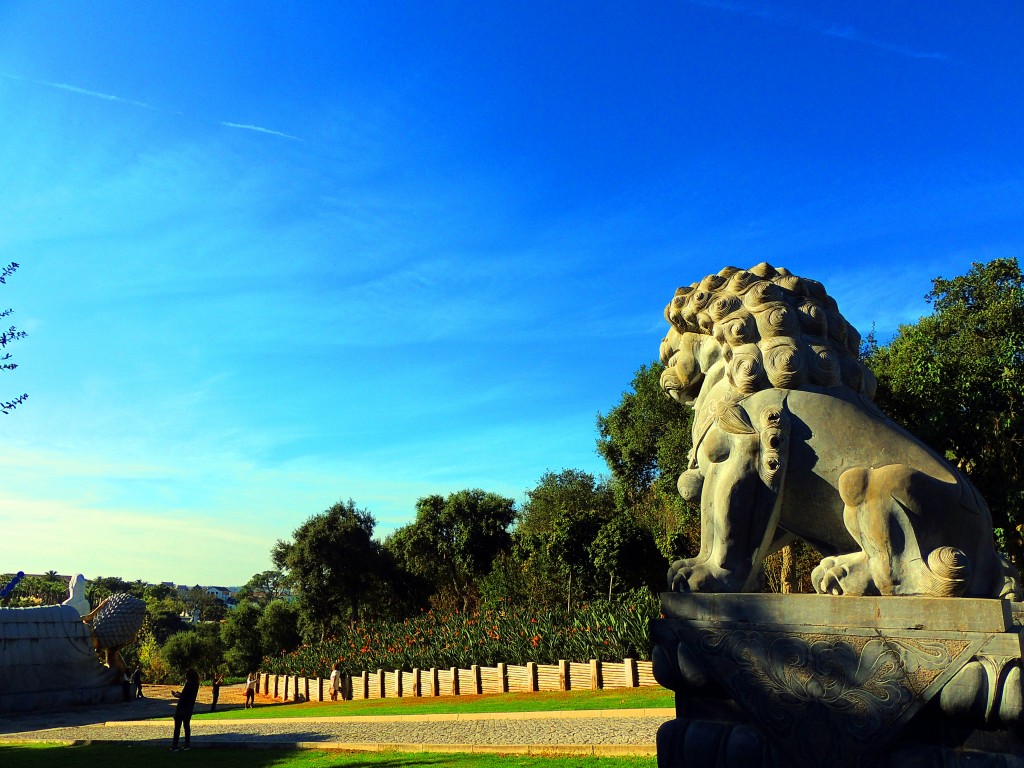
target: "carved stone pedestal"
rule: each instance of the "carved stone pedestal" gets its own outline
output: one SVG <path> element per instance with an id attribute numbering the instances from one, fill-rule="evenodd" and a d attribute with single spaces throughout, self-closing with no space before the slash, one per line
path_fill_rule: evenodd
<path id="1" fill-rule="evenodd" d="M 654 673 L 660 683 L 676 693 L 677 718 L 665 724 L 658 734 L 658 768 L 785 766 L 842 768 L 846 766 L 1024 766 L 1024 701 L 1021 678 L 1023 604 L 996 600 L 936 598 L 691 593 L 662 594 L 664 618 L 652 622 Z"/>

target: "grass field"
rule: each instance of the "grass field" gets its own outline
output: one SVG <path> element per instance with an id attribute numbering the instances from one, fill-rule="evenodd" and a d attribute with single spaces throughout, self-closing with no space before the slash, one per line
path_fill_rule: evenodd
<path id="1" fill-rule="evenodd" d="M 214 749 L 193 749 L 186 753 L 168 751 L 164 748 L 105 744 L 70 746 L 51 744 L 18 745 L 0 742 L 0 764 L 5 768 L 103 768 L 144 765 L 148 768 L 180 767 L 185 762 L 191 768 L 652 768 L 655 758 L 641 757 L 534 757 L 480 754 L 400 753 L 396 752 L 364 753 L 266 748 L 258 749 L 218 748 Z"/>
<path id="2" fill-rule="evenodd" d="M 211 713 L 197 713 L 193 719 L 253 719 L 305 717 L 386 716 L 399 715 L 473 713 L 500 713 L 544 711 L 619 709 L 670 708 L 674 706 L 674 693 L 658 686 L 651 687 L 559 692 L 519 693 L 432 698 L 397 698 L 330 702 L 286 703 L 264 704 L 252 709 L 232 709 Z"/>

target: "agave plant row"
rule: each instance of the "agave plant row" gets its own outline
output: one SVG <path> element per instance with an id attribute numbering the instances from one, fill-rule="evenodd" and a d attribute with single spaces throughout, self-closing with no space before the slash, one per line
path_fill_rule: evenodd
<path id="1" fill-rule="evenodd" d="M 327 678 L 335 662 L 343 674 L 357 674 L 363 671 L 427 669 L 528 663 L 553 664 L 560 660 L 581 661 L 592 659 L 612 661 L 628 658 L 649 660 L 648 622 L 659 615 L 658 599 L 644 589 L 621 598 L 560 609 L 538 610 L 505 604 L 479 612 L 442 614 L 430 610 L 400 622 L 365 622 L 323 642 L 305 645 L 292 652 L 264 659 L 262 669 L 268 673 Z"/>

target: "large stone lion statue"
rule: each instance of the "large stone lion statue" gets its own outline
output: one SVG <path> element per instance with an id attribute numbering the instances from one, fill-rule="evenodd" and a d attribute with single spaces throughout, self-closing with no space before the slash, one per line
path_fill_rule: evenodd
<path id="1" fill-rule="evenodd" d="M 803 539 L 825 556 L 811 574 L 815 590 L 828 594 L 1018 597 L 1016 573 L 995 550 L 990 510 L 977 490 L 957 469 L 885 415 L 873 403 L 876 378 L 858 359 L 860 338 L 820 283 L 762 263 L 746 271 L 731 266 L 677 291 L 664 312 L 671 327 L 661 346 L 662 386 L 676 401 L 693 406 L 694 416 L 689 468 L 678 478 L 679 493 L 701 507 L 701 543 L 698 555 L 675 562 L 669 570 L 670 587 L 679 591 L 749 591 L 757 588 L 765 556 L 795 538 Z"/>

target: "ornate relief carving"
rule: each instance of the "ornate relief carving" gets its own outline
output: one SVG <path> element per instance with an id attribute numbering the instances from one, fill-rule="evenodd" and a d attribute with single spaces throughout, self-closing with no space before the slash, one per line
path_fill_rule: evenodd
<path id="1" fill-rule="evenodd" d="M 684 638 L 720 681 L 782 749 L 801 764 L 841 766 L 854 764 L 864 752 L 880 744 L 887 729 L 924 703 L 926 690 L 969 648 L 969 640 L 917 639 L 863 635 L 842 635 L 705 628 Z"/>

